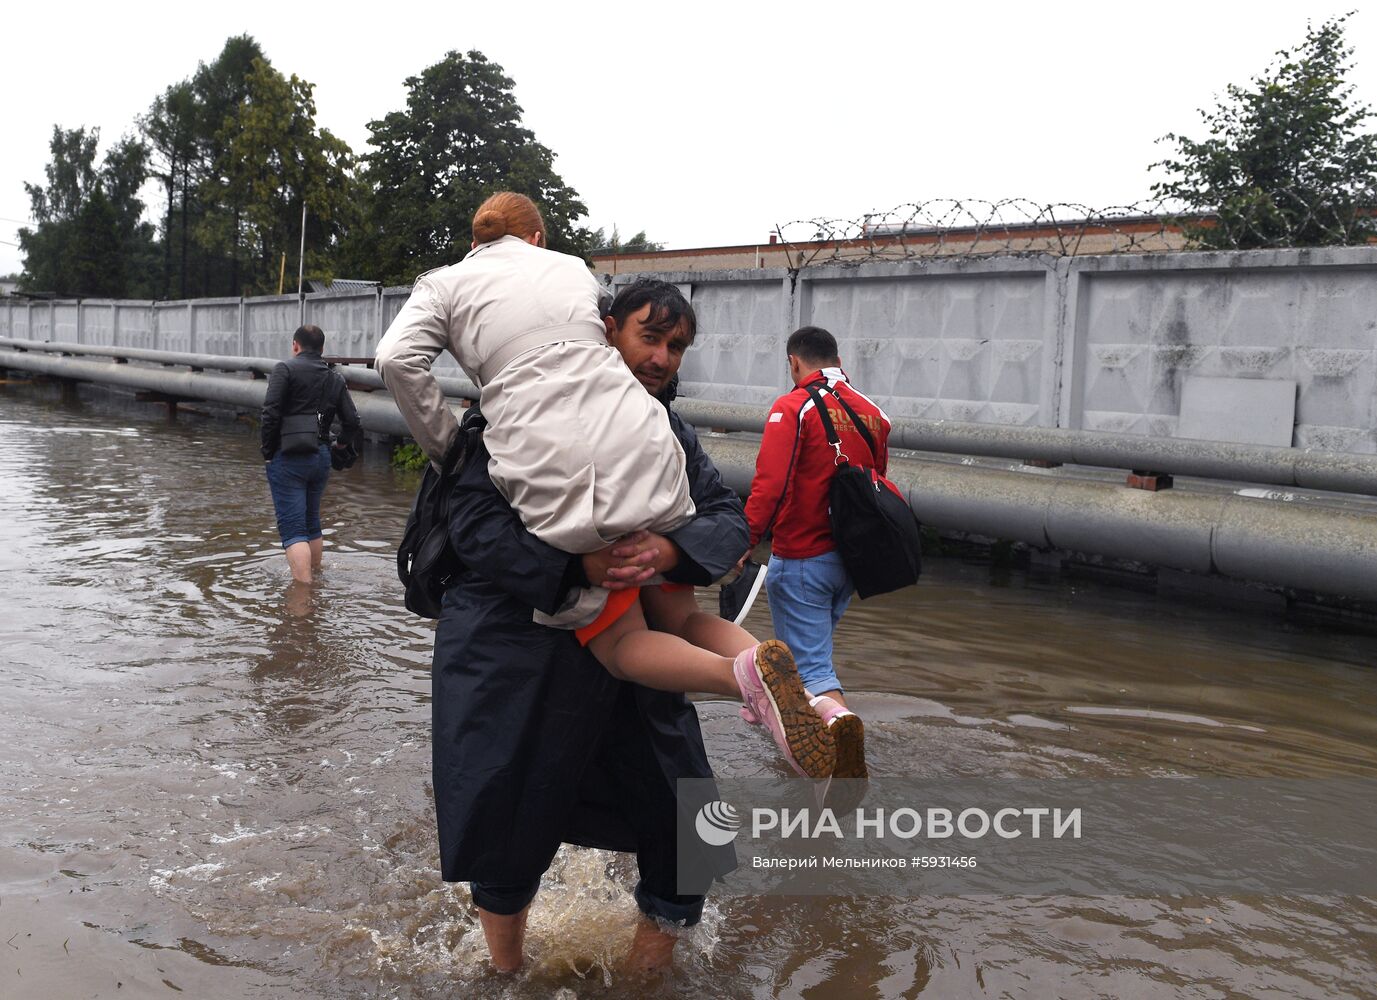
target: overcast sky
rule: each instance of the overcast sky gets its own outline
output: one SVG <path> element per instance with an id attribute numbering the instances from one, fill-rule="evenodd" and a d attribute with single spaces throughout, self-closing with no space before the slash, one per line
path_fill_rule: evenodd
<path id="1" fill-rule="evenodd" d="M 591 225 L 640 230 L 672 247 L 764 242 L 776 223 L 819 217 L 849 217 L 929 198 L 1027 199 L 1104 207 L 1144 199 L 1152 182 L 1147 167 L 1165 151 L 1153 141 L 1170 130 L 1200 137 L 1199 114 L 1231 82 L 1243 83 L 1268 65 L 1275 50 L 1301 41 L 1307 21 L 1357 8 L 1348 29 L 1359 99 L 1377 106 L 1377 3 L 1345 2 L 974 3 L 800 2 L 485 3 L 317 5 L 241 0 L 231 4 L 19 4 L 6 10 L 0 68 L 4 141 L 0 169 L 0 275 L 21 268 L 16 231 L 30 216 L 23 181 L 43 182 L 51 127 L 97 126 L 104 146 L 129 129 L 158 93 L 216 56 L 231 34 L 254 35 L 277 68 L 315 83 L 319 122 L 363 152 L 368 122 L 405 105 L 404 81 L 453 50 L 480 50 L 512 76 L 527 126 L 557 154 L 556 169 L 583 196 Z"/>

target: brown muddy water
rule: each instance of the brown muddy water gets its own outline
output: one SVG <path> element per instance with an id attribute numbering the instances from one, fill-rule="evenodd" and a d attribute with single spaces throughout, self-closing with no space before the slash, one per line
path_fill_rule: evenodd
<path id="1" fill-rule="evenodd" d="M 490 975 L 466 889 L 438 881 L 429 785 L 429 626 L 402 609 L 391 559 L 415 482 L 390 470 L 380 449 L 332 482 L 326 497 L 327 567 L 313 592 L 291 591 L 250 427 L 186 413 L 170 425 L 159 408 L 88 390 L 64 403 L 54 386 L 0 385 L 0 997 L 567 997 L 1352 997 L 1377 995 L 1377 901 L 1365 898 L 724 898 L 710 903 L 703 925 L 682 943 L 675 978 L 652 989 L 603 973 L 626 947 L 636 919 L 627 859 L 572 848 L 558 858 L 532 914 L 531 969 L 515 981 Z M 949 560 L 933 560 L 917 589 L 855 606 L 840 627 L 840 671 L 867 720 L 873 770 L 936 777 L 1377 775 L 1377 639 L 1355 627 L 1296 621 Z M 711 758 L 722 776 L 752 774 L 772 765 L 759 731 L 746 731 L 723 702 L 700 704 Z M 747 623 L 762 637 L 770 631 L 763 605 Z"/>

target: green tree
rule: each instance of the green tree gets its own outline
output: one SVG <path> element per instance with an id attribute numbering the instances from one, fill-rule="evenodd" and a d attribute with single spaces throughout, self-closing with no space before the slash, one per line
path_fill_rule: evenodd
<path id="1" fill-rule="evenodd" d="M 55 125 L 50 145 L 52 160 L 45 169 L 47 185 L 26 184 L 36 228 L 20 228 L 19 239 L 25 262 L 21 283 L 26 290 L 90 297 L 143 297 L 152 293 L 156 255 L 152 227 L 142 220 L 144 205 L 137 195 L 147 177 L 147 150 L 136 138 L 125 136 L 108 151 L 100 169 L 95 164 L 100 130 L 79 128 L 67 131 Z"/>
<path id="2" fill-rule="evenodd" d="M 584 255 L 590 234 L 575 223 L 587 213 L 577 194 L 553 171 L 554 154 L 521 124 L 522 111 L 512 92 L 514 81 L 478 51 L 454 52 L 405 82 L 408 92 L 406 109 L 369 123 L 372 151 L 364 156 L 363 223 L 349 242 L 346 262 L 353 273 L 393 284 L 409 283 L 418 273 L 459 259 L 469 249 L 472 216 L 485 197 L 498 190 L 513 190 L 531 197 L 541 208 L 551 249 Z"/>
<path id="3" fill-rule="evenodd" d="M 1353 86 L 1345 81 L 1353 50 L 1344 43 L 1344 15 L 1309 28 L 1300 46 L 1278 52 L 1278 61 L 1247 87 L 1229 85 L 1226 98 L 1215 109 L 1200 111 L 1209 136 L 1199 141 L 1171 133 L 1161 140 L 1176 144 L 1176 155 L 1155 164 L 1173 176 L 1152 186 L 1155 194 L 1184 206 L 1181 222 L 1188 237 L 1201 246 L 1219 249 L 1364 243 L 1374 232 L 1372 212 L 1377 184 L 1377 137 L 1363 132 L 1372 111 L 1353 99 Z"/>
<path id="4" fill-rule="evenodd" d="M 48 184 L 43 188 L 25 183 L 25 189 L 30 198 L 34 219 L 39 223 L 71 219 L 77 214 L 96 183 L 95 155 L 99 139 L 99 129 L 93 129 L 88 133 L 85 127 L 66 131 L 55 125 L 50 143 L 51 161 L 45 169 Z"/>
<path id="5" fill-rule="evenodd" d="M 185 298 L 188 292 L 189 230 L 193 211 L 190 199 L 191 162 L 196 153 L 196 127 L 195 98 L 189 81 L 185 80 L 170 86 L 155 99 L 147 114 L 140 119 L 140 129 L 153 154 L 152 175 L 161 182 L 165 190 L 166 210 L 163 228 L 163 272 L 159 296 L 165 298 L 177 293 Z M 180 279 L 174 283 L 174 246 L 180 266 L 175 270 Z M 180 228 L 175 224 L 180 216 Z"/>
<path id="6" fill-rule="evenodd" d="M 66 292 L 89 297 L 124 297 L 124 262 L 121 255 L 120 226 L 116 211 L 100 186 L 96 185 L 73 219 L 65 249 Z"/>
<path id="7" fill-rule="evenodd" d="M 601 226 L 589 235 L 589 254 L 617 254 L 644 253 L 664 250 L 663 243 L 650 241 L 644 229 L 624 241 L 621 238 L 617 227 L 614 223 L 610 237 Z"/>
<path id="8" fill-rule="evenodd" d="M 242 252 L 237 238 L 242 208 L 229 198 L 225 166 L 228 161 L 221 134 L 228 119 L 248 97 L 248 79 L 256 59 L 265 59 L 260 45 L 248 34 L 229 38 L 214 61 L 200 64 L 192 77 L 165 88 L 139 123 L 152 154 L 152 173 L 163 185 L 166 211 L 163 217 L 163 295 L 189 296 L 240 293 Z"/>
<path id="9" fill-rule="evenodd" d="M 236 201 L 237 191 L 231 184 L 229 151 L 224 126 L 250 96 L 250 79 L 257 61 L 268 62 L 260 46 L 249 34 L 228 38 L 219 56 L 210 64 L 201 64 L 191 81 L 195 107 L 195 136 L 199 169 L 196 195 L 203 211 L 195 231 L 196 242 L 203 252 L 203 283 L 230 295 L 241 295 L 245 262 L 242 244 L 244 206 Z"/>
<path id="10" fill-rule="evenodd" d="M 107 151 L 101 174 L 101 191 L 108 199 L 115 221 L 122 278 L 117 295 L 121 297 L 151 298 L 157 295 L 160 284 L 159 250 L 155 227 L 145 219 L 146 205 L 139 195 L 150 176 L 150 151 L 142 141 L 133 135 L 126 135 Z"/>
<path id="11" fill-rule="evenodd" d="M 303 200 L 307 210 L 305 269 L 314 276 L 331 277 L 333 259 L 353 213 L 352 153 L 344 142 L 316 125 L 313 86 L 293 75 L 288 79 L 262 59 L 256 59 L 247 81 L 248 95 L 225 122 L 219 137 L 225 154 L 217 168 L 224 178 L 224 197 L 241 212 L 234 239 L 245 249 L 248 286 L 258 292 L 276 291 L 281 253 L 295 262 L 298 251 Z M 211 232 L 207 239 L 225 238 Z"/>

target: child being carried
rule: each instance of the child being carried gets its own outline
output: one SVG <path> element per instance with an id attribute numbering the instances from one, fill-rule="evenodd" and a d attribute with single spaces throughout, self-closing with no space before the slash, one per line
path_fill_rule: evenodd
<path id="1" fill-rule="evenodd" d="M 545 249 L 545 226 L 535 205 L 523 196 L 504 191 L 489 198 L 474 216 L 472 250 L 461 262 L 423 274 L 377 349 L 376 365 L 418 443 L 437 465 L 457 435 L 457 424 L 430 369 L 436 356 L 448 349 L 480 391 L 491 478 L 533 534 L 555 548 L 577 555 L 597 552 L 642 529 L 666 536 L 690 521 L 695 513 L 685 469 L 685 454 L 660 403 L 638 382 L 609 341 L 599 305 L 601 288 L 581 259 Z M 835 754 L 831 735 L 809 703 L 787 647 L 775 641 L 760 644 L 738 627 L 698 612 L 690 590 L 613 591 L 594 586 L 577 589 L 556 615 L 537 619 L 576 632 L 602 664 L 618 678 L 669 691 L 700 691 L 743 698 L 750 717 L 764 722 L 796 771 L 818 778 L 830 776 Z M 654 621 L 664 632 L 649 632 L 641 605 L 642 596 Z"/>

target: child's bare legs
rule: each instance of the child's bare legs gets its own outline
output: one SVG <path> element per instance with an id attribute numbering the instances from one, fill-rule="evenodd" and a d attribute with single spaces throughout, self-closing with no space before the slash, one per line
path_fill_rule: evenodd
<path id="1" fill-rule="evenodd" d="M 604 667 L 617 678 L 660 690 L 679 692 L 700 692 L 740 698 L 740 689 L 733 671 L 733 658 L 698 647 L 678 636 L 663 632 L 648 631 L 639 599 L 617 621 L 589 641 L 588 648 Z"/>
<path id="2" fill-rule="evenodd" d="M 656 587 L 646 587 L 641 593 L 645 616 L 655 627 L 678 636 L 695 646 L 731 657 L 756 644 L 758 640 L 737 624 L 700 610 L 691 589 L 666 590 Z M 835 689 L 810 694 L 829 697 L 843 707 L 847 707 L 842 692 Z"/>
<path id="3" fill-rule="evenodd" d="M 749 662 L 738 665 L 735 657 L 704 649 L 679 636 L 647 629 L 639 598 L 619 619 L 588 643 L 588 648 L 613 676 L 652 688 L 678 692 L 700 691 L 744 700 L 743 719 L 764 724 L 794 770 L 815 779 L 830 777 L 836 765 L 835 740 L 816 711 L 810 706 L 791 654 L 783 643 L 773 641 L 756 645 L 749 634 L 726 622 L 727 629 L 719 628 L 682 602 L 685 595 L 692 603 L 692 592 L 681 592 L 681 598 L 667 602 L 666 619 L 690 636 L 748 656 Z"/>
<path id="4" fill-rule="evenodd" d="M 640 595 L 646 619 L 658 629 L 680 637 L 693 645 L 724 656 L 733 657 L 759 641 L 748 632 L 732 622 L 701 611 L 691 589 L 666 589 L 658 587 L 645 587 Z"/>

